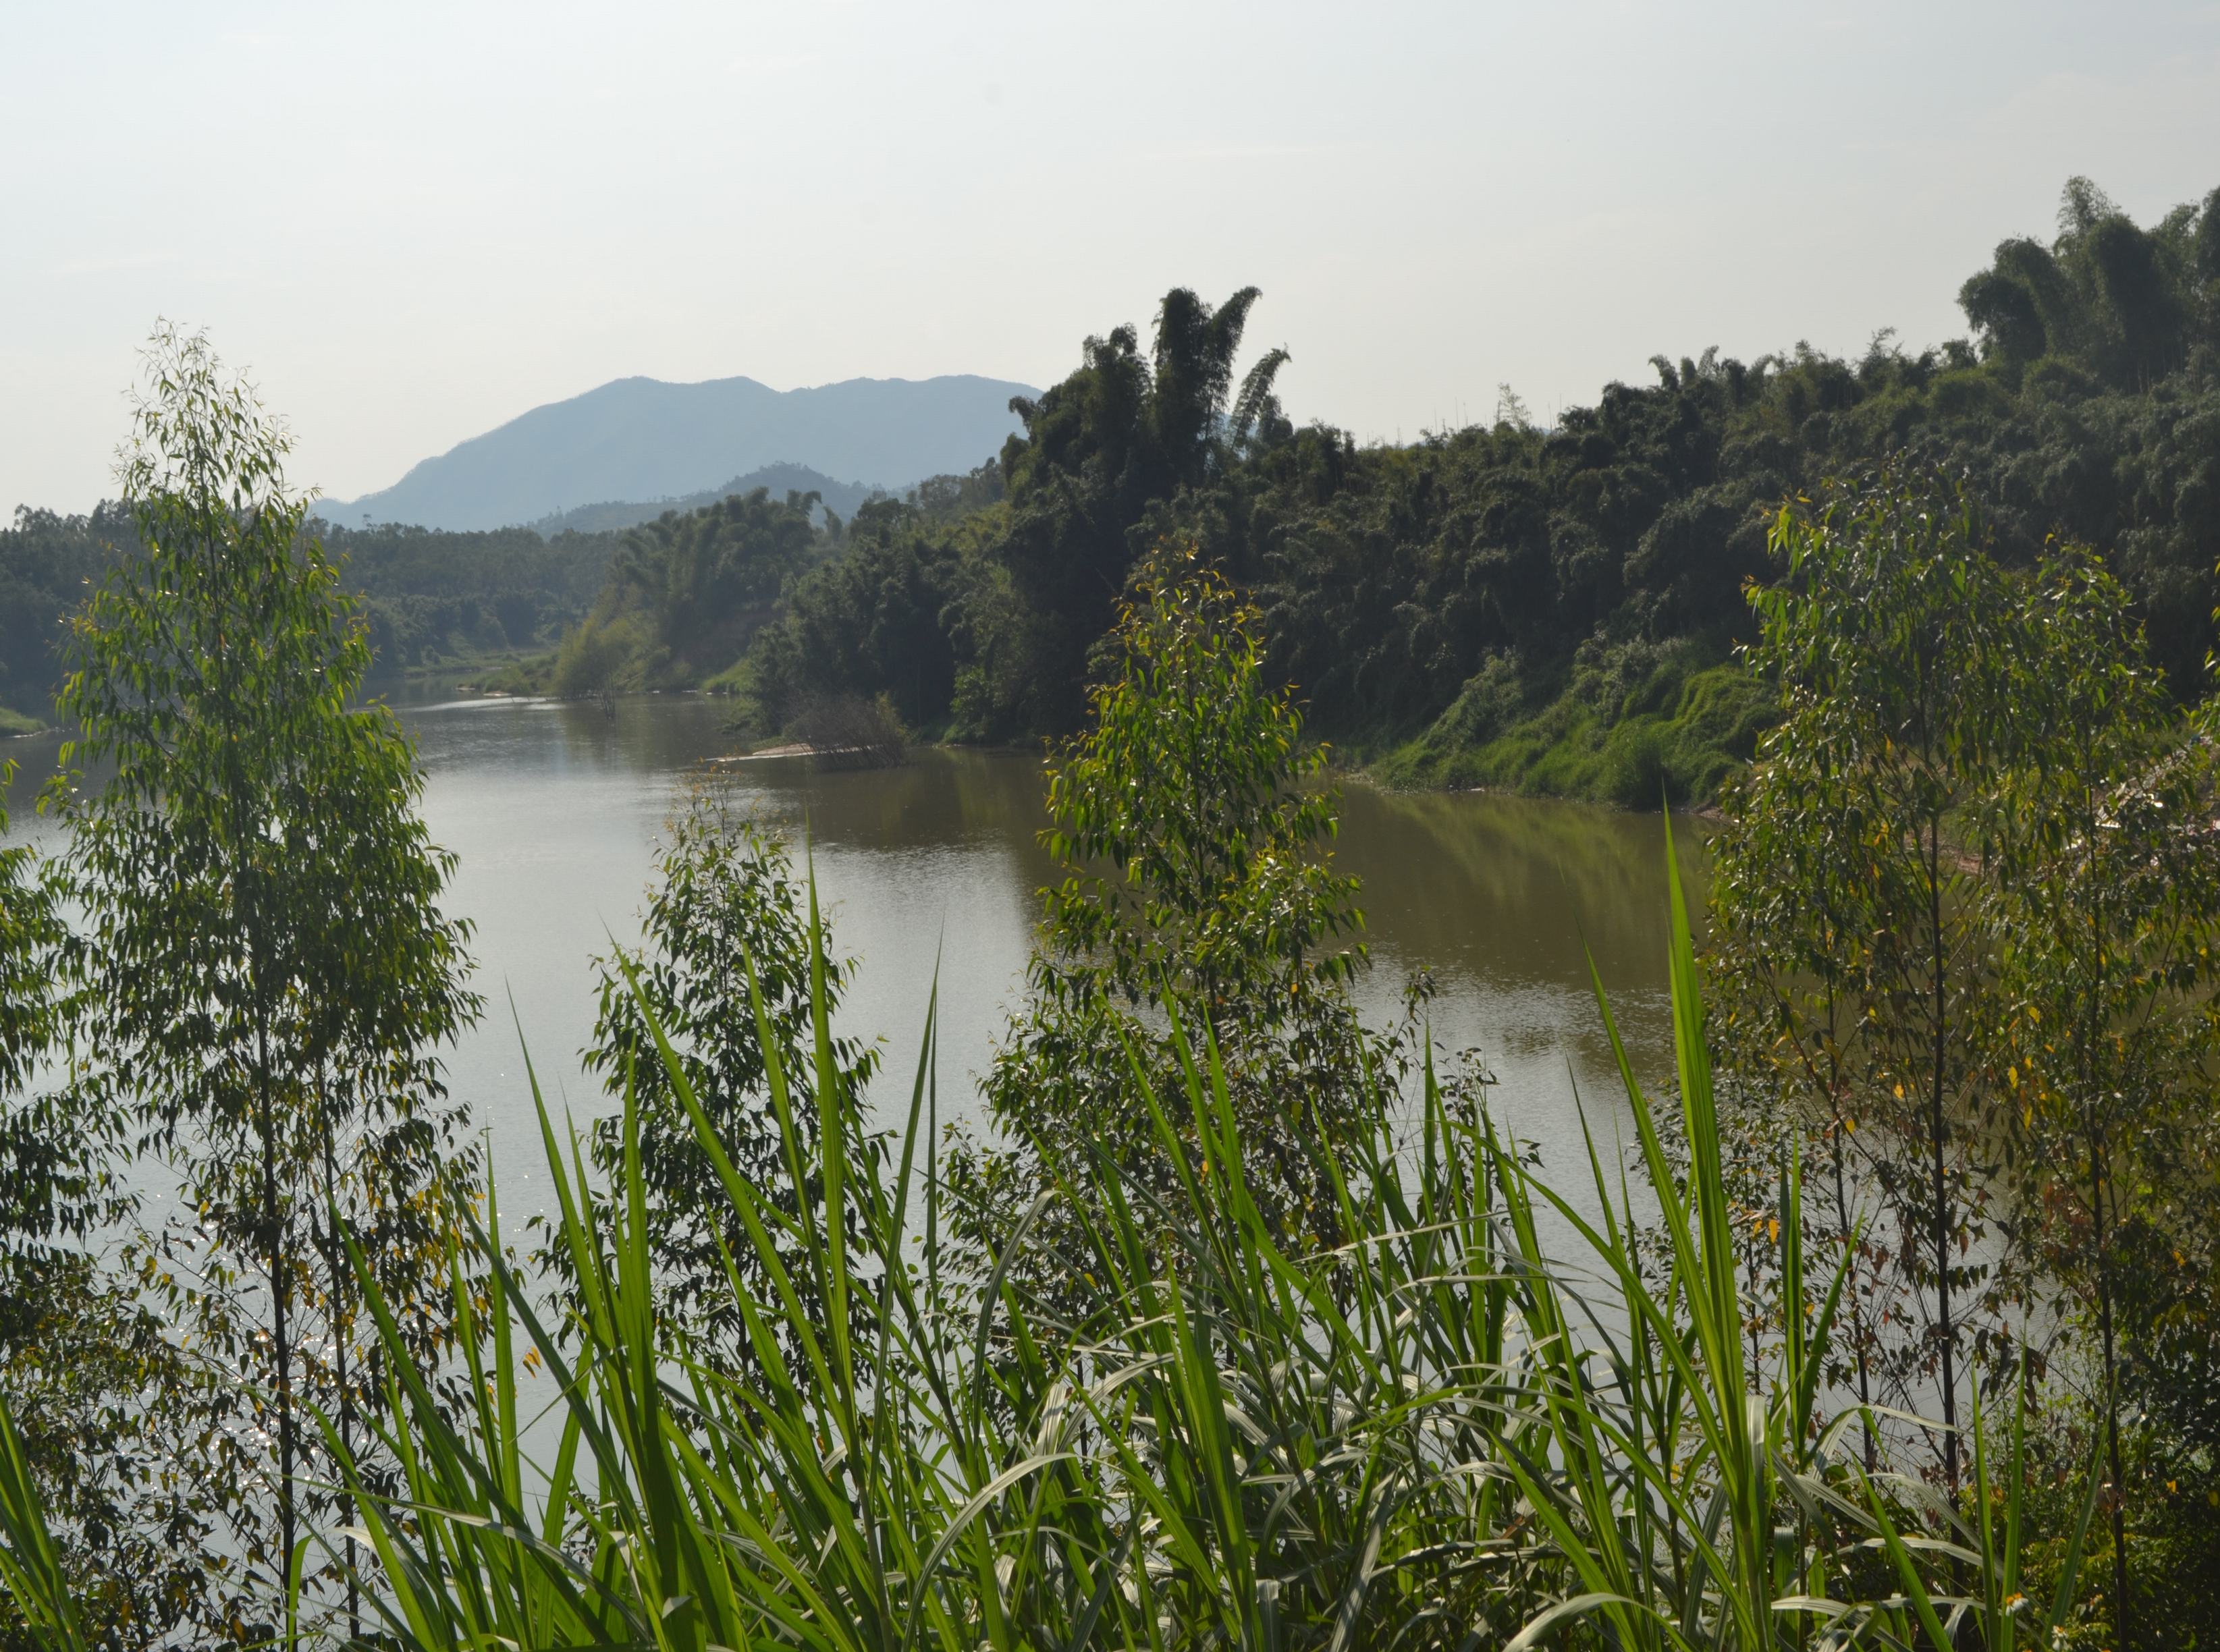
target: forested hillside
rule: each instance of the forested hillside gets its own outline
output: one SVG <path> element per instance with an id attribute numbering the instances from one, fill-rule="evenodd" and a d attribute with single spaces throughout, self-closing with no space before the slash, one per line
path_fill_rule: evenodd
<path id="1" fill-rule="evenodd" d="M 1007 497 L 956 522 L 914 507 L 886 507 L 859 521 L 850 546 L 794 590 L 785 625 L 757 645 L 755 691 L 774 722 L 807 692 L 886 693 L 916 723 L 988 741 L 1063 732 L 1076 725 L 1092 645 L 1135 558 L 1162 534 L 1190 535 L 1259 602 L 1275 666 L 1309 699 L 1314 726 L 1412 782 L 1498 783 L 1640 801 L 1705 794 L 1755 739 L 1759 701 L 1724 664 L 1749 627 L 1743 582 L 1769 577 L 1764 529 L 1785 497 L 1894 455 L 1961 474 L 1985 510 L 1999 555 L 2024 562 L 2054 533 L 2097 546 L 2129 587 L 2175 695 L 2202 695 L 2220 552 L 2220 193 L 2140 228 L 2084 179 L 2067 185 L 2055 239 L 2008 240 L 1960 294 L 1974 336 L 1912 352 L 1884 332 L 1855 360 L 1799 346 L 1758 360 L 1656 357 L 1654 384 L 1617 384 L 1543 431 L 1508 400 L 1494 425 L 1430 436 L 1407 446 L 1361 446 L 1330 427 L 1291 427 L 1270 394 L 1281 352 L 1264 354 L 1235 390 L 1235 362 L 1254 290 L 1212 309 L 1185 290 L 1166 296 L 1147 351 L 1132 327 L 1088 341 L 1079 369 L 1020 412 L 1026 426 L 1001 456 Z"/>
<path id="2" fill-rule="evenodd" d="M 743 655 L 762 627 L 777 617 L 782 594 L 838 545 L 842 526 L 837 515 L 826 514 L 821 529 L 812 522 L 820 501 L 815 492 L 792 492 L 775 502 L 765 487 L 689 512 L 672 511 L 627 533 L 591 614 L 565 638 L 549 680 L 527 683 L 567 695 L 649 687 L 691 687 Z"/>

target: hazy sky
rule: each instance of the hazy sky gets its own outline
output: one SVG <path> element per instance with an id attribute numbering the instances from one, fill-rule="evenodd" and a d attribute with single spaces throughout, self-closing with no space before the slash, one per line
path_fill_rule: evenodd
<path id="1" fill-rule="evenodd" d="M 1652 352 L 1759 354 L 1798 340 L 1851 352 L 1886 325 L 1917 344 L 1962 332 L 1953 295 L 2004 235 L 2050 232 L 2062 180 L 2086 171 L 2142 220 L 2220 184 L 2220 4 L 1980 3 L 1425 4 L 33 4 L 0 0 L 0 501 L 82 510 L 106 491 L 138 344 L 159 315 L 205 327 L 297 431 L 296 479 L 350 497 L 528 408 L 630 373 L 682 381 L 746 373 L 776 386 L 966 371 L 1047 383 L 1071 368 L 1083 334 L 1149 318 L 1167 286 L 1262 287 L 1250 343 L 1293 350 L 1281 384 L 1289 410 L 1385 439 L 1492 414 L 1503 380 L 1544 416 L 1617 377 L 1648 379 Z"/>

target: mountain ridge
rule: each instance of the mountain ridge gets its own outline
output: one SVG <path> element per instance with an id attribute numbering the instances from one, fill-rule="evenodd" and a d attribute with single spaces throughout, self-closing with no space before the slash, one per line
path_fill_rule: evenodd
<path id="1" fill-rule="evenodd" d="M 715 490 L 724 481 L 783 464 L 801 467 L 867 489 L 896 492 L 932 475 L 967 471 L 993 455 L 1020 424 L 1007 402 L 1038 392 L 1022 383 L 965 374 L 918 380 L 861 377 L 780 392 L 745 376 L 679 383 L 639 376 L 613 380 L 569 399 L 540 405 L 412 467 L 392 486 L 350 500 L 325 502 L 320 513 L 333 522 L 390 521 L 460 531 L 534 524 L 587 507 L 620 502 L 673 501 Z"/>
<path id="2" fill-rule="evenodd" d="M 826 509 L 845 518 L 851 517 L 860 504 L 889 491 L 869 483 L 843 481 L 801 465 L 782 460 L 733 477 L 716 488 L 654 500 L 599 501 L 544 517 L 527 525 L 546 539 L 567 531 L 589 533 L 618 531 L 653 521 L 666 512 L 689 512 L 721 501 L 763 487 L 776 499 L 789 492 L 817 492 L 820 502 L 815 515 L 820 521 Z"/>

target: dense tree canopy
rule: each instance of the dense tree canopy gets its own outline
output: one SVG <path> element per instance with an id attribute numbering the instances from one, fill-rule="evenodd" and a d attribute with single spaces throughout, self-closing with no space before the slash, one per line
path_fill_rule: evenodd
<path id="1" fill-rule="evenodd" d="M 957 660 L 953 607 L 965 535 L 943 532 L 920 509 L 888 500 L 866 504 L 851 526 L 845 553 L 792 590 L 783 624 L 767 633 L 753 655 L 753 678 L 758 699 L 772 721 L 783 724 L 813 696 L 845 692 L 888 696 L 900 716 L 914 724 L 944 720 L 954 692 Z"/>
<path id="2" fill-rule="evenodd" d="M 817 538 L 810 516 L 820 500 L 814 493 L 790 493 L 775 502 L 765 487 L 689 513 L 670 512 L 626 534 L 604 597 L 636 603 L 646 613 L 659 647 L 683 666 L 727 664 L 772 614 L 784 583 L 809 564 Z"/>
<path id="3" fill-rule="evenodd" d="M 360 605 L 377 668 L 387 672 L 435 662 L 548 646 L 590 608 L 608 580 L 620 535 L 563 533 L 547 540 L 527 527 L 458 534 L 392 523 L 348 528 L 316 521 L 310 525 L 340 574 L 341 587 Z M 115 561 L 142 553 L 129 511 L 104 503 L 85 516 L 19 508 L 12 528 L 0 528 L 0 708 L 44 721 L 63 677 L 64 619 Z"/>
<path id="4" fill-rule="evenodd" d="M 327 523 L 317 527 L 327 552 L 340 565 L 343 586 L 359 599 L 378 664 L 387 670 L 427 664 L 441 657 L 469 657 L 508 650 L 531 651 L 551 644 L 591 607 L 606 583 L 619 545 L 618 534 L 564 533 L 547 539 L 525 527 L 472 533 L 447 533 L 396 523 L 344 529 Z"/>
<path id="5" fill-rule="evenodd" d="M 1004 493 L 963 515 L 887 501 L 843 557 L 796 582 L 785 624 L 762 645 L 765 710 L 776 722 L 797 684 L 895 695 L 907 719 L 974 739 L 1063 732 L 1076 726 L 1117 590 L 1145 549 L 1169 531 L 1189 536 L 1257 602 L 1275 670 L 1307 696 L 1313 724 L 1416 781 L 1483 780 L 1642 799 L 1706 792 L 1752 750 L 1763 711 L 1716 669 L 1750 633 L 1743 583 L 1774 577 L 1766 528 L 1782 500 L 1894 457 L 1961 476 L 1990 515 L 2000 558 L 2027 566 L 2055 534 L 2097 546 L 2128 591 L 2173 696 L 2200 697 L 2220 580 L 2220 202 L 2179 209 L 2152 228 L 2137 227 L 2085 179 L 2067 184 L 2055 240 L 2009 240 L 1961 294 L 1974 336 L 1913 352 L 1883 331 L 1855 360 L 1799 346 L 1748 364 L 1718 355 L 1655 360 L 1656 383 L 1613 385 L 1543 431 L 1511 399 L 1496 423 L 1371 447 L 1325 425 L 1294 429 L 1271 397 L 1284 351 L 1264 352 L 1232 394 L 1252 289 L 1213 309 L 1182 289 L 1166 295 L 1148 352 L 1131 326 L 1088 340 L 1073 374 L 1018 410 L 1026 424 L 1000 457 Z"/>
<path id="6" fill-rule="evenodd" d="M 115 545 L 134 543 L 128 513 L 113 505 L 103 505 L 89 516 L 62 516 L 50 511 L 18 508 L 12 528 L 0 529 L 0 708 L 33 714 L 43 712 L 59 685 L 61 674 L 59 651 L 64 615 L 83 598 L 89 583 L 97 578 L 115 558 Z"/>

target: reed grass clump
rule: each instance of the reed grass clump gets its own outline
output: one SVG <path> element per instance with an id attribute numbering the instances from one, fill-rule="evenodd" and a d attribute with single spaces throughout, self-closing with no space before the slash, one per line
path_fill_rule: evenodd
<path id="1" fill-rule="evenodd" d="M 539 1112 L 576 1306 L 559 1319 L 510 1256 L 491 1204 L 452 1259 L 471 1403 L 453 1410 L 420 1371 L 366 1256 L 354 1262 L 390 1351 L 383 1411 L 369 1421 L 402 1484 L 382 1486 L 333 1427 L 327 1442 L 361 1512 L 366 1646 L 419 1649 L 645 1647 L 674 1649 L 1282 1648 L 2038 1646 L 2073 1605 L 2078 1534 L 2051 1601 L 2024 1599 L 2023 1418 L 1970 1428 L 1974 1490 L 1961 1506 L 1840 1449 L 1856 1414 L 1830 1410 L 1821 1377 L 1843 1279 L 1838 1261 L 1801 1254 L 1799 1166 L 1784 1164 L 1787 1332 L 1757 1341 L 1737 1264 L 1687 919 L 1674 884 L 1672 976 L 1685 1176 L 1666 1162 L 1665 1126 L 1620 1050 L 1637 1166 L 1662 1213 L 1664 1262 L 1644 1269 L 1633 1178 L 1596 1149 L 1575 1198 L 1425 1070 L 1414 1113 L 1319 1143 L 1338 1209 L 1331 1242 L 1298 1252 L 1278 1241 L 1249 1193 L 1223 1066 L 1208 1028 L 1172 1018 L 1190 1133 L 1153 1100 L 1143 1121 L 1174 1167 L 1172 1194 L 1120 1178 L 1115 1153 L 1042 1157 L 1043 1184 L 1000 1256 L 968 1266 L 947 1241 L 930 1013 L 904 1117 L 884 1156 L 860 1153 L 825 1005 L 822 932 L 814 926 L 814 1057 L 790 1071 L 748 968 L 791 1185 L 820 1185 L 822 1203 L 781 1211 L 734 1169 L 643 999 L 665 1072 L 693 1121 L 751 1254 L 726 1253 L 729 1286 L 756 1356 L 745 1376 L 659 1337 L 637 1105 L 627 1105 L 620 1185 L 591 1198 L 581 1139 Z M 33 1493 L 0 1431 L 0 1574 L 46 1645 L 81 1646 Z M 1042 1213 L 1063 1202 L 1081 1249 L 1069 1259 L 1085 1290 L 1032 1300 L 1014 1265 Z"/>

